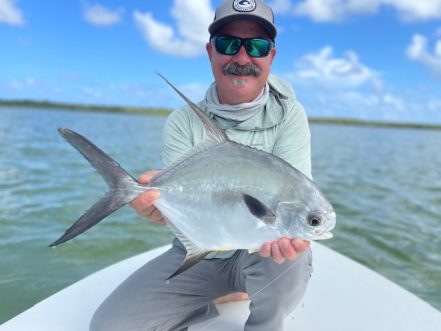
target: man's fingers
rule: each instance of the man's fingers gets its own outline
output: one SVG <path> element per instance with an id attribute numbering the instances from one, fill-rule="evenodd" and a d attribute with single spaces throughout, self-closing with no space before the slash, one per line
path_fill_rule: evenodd
<path id="1" fill-rule="evenodd" d="M 158 191 L 151 190 L 153 191 L 147 191 L 141 194 L 133 200 L 130 204 L 131 207 L 137 210 L 145 209 L 147 207 L 153 206 L 152 205 L 159 195 Z"/>
<path id="2" fill-rule="evenodd" d="M 310 247 L 310 242 L 296 238 L 295 238 L 291 240 L 291 243 L 293 247 L 294 247 L 297 253 L 301 253 Z"/>
<path id="3" fill-rule="evenodd" d="M 271 255 L 271 243 L 269 242 L 267 242 L 262 245 L 260 250 L 259 253 L 262 257 L 270 257 Z"/>
<path id="4" fill-rule="evenodd" d="M 279 247 L 282 255 L 286 258 L 290 260 L 293 260 L 297 258 L 298 257 L 298 253 L 294 247 L 293 246 L 291 241 L 287 238 L 283 238 L 278 241 L 279 243 Z"/>
<path id="5" fill-rule="evenodd" d="M 271 255 L 273 259 L 275 262 L 280 264 L 284 262 L 285 260 L 285 259 L 280 250 L 279 243 L 276 241 L 271 243 Z"/>
<path id="6" fill-rule="evenodd" d="M 158 170 L 154 170 L 143 173 L 138 179 L 138 182 L 144 184 L 148 184 L 153 177 L 160 171 Z"/>
<path id="7" fill-rule="evenodd" d="M 159 210 L 155 208 L 152 208 L 153 209 L 149 210 L 150 214 L 146 217 L 151 221 L 158 224 L 166 224 L 166 222 Z"/>
<path id="8" fill-rule="evenodd" d="M 162 215 L 159 211 L 153 204 L 159 195 L 159 191 L 146 191 L 138 196 L 138 197 L 131 201 L 130 205 L 137 213 L 137 214 L 143 218 L 146 218 L 155 223 L 162 224 L 166 223 Z"/>
<path id="9" fill-rule="evenodd" d="M 150 190 L 152 191 L 147 191 L 143 193 L 145 201 L 146 204 L 151 205 L 152 205 L 157 198 L 158 198 L 159 194 L 159 192 L 154 190 Z"/>
<path id="10" fill-rule="evenodd" d="M 280 264 L 284 262 L 286 259 L 290 260 L 294 260 L 298 258 L 300 254 L 306 250 L 310 245 L 310 241 L 306 241 L 296 238 L 291 239 L 285 238 L 280 239 L 272 242 L 268 242 L 262 245 L 259 252 L 262 257 L 271 257 L 275 262 Z"/>

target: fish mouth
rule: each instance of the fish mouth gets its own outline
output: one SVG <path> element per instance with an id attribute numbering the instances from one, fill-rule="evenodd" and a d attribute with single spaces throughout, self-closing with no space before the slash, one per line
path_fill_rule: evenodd
<path id="1" fill-rule="evenodd" d="M 331 233 L 332 232 L 327 231 L 314 235 L 314 240 L 324 240 L 329 239 L 333 237 L 333 234 Z"/>

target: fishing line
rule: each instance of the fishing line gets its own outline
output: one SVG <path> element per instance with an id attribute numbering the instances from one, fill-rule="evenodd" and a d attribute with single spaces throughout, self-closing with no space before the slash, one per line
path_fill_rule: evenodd
<path id="1" fill-rule="evenodd" d="M 250 299 L 256 296 L 266 289 L 268 287 L 271 285 L 280 278 L 287 272 L 293 268 L 304 256 L 306 254 L 302 254 L 293 264 L 282 272 L 261 289 L 250 296 Z"/>
<path id="2" fill-rule="evenodd" d="M 302 259 L 303 259 L 306 254 L 302 252 L 302 255 L 289 267 L 283 271 L 259 290 L 251 295 L 248 300 L 250 300 L 262 292 L 283 276 L 283 275 L 289 271 Z M 202 331 L 207 330 L 207 328 L 212 326 L 219 322 L 219 319 L 215 319 L 209 323 L 201 329 L 199 330 Z"/>

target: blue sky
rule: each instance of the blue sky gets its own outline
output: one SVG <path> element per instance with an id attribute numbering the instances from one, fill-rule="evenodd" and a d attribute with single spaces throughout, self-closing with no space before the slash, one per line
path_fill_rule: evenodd
<path id="1" fill-rule="evenodd" d="M 0 99 L 30 99 L 112 105 L 176 107 L 183 104 L 154 72 L 160 71 L 194 100 L 200 100 L 213 79 L 205 51 L 205 44 L 208 39 L 207 28 L 214 15 L 214 9 L 221 1 L 197 0 L 146 1 L 102 0 L 98 1 L 74 0 L 0 0 Z M 289 80 L 295 88 L 298 98 L 310 116 L 320 116 L 433 123 L 441 123 L 441 0 L 267 0 L 273 7 L 279 32 L 276 42 L 278 52 L 271 72 Z"/>

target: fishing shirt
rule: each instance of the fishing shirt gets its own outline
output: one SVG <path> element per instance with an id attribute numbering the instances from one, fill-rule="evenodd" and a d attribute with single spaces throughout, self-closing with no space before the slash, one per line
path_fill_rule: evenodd
<path id="1" fill-rule="evenodd" d="M 303 107 L 297 100 L 292 86 L 286 81 L 274 75 L 270 75 L 267 80 L 270 88 L 269 98 L 263 110 L 247 120 L 240 122 L 224 119 L 207 112 L 204 100 L 197 104 L 199 108 L 207 113 L 219 127 L 223 129 L 229 139 L 235 142 L 273 154 L 285 160 L 312 180 L 311 167 L 311 137 L 307 117 Z M 202 122 L 190 107 L 186 105 L 173 111 L 167 118 L 163 134 L 163 149 L 162 156 L 166 167 L 181 158 L 207 137 Z M 209 253 L 208 258 L 226 258 L 232 256 L 235 251 Z"/>

